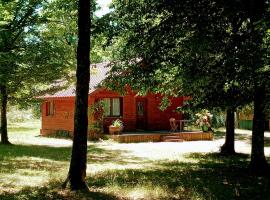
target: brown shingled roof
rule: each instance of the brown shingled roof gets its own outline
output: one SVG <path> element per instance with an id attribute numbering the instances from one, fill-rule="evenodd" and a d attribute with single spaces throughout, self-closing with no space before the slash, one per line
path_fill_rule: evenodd
<path id="1" fill-rule="evenodd" d="M 106 77 L 110 69 L 108 66 L 109 63 L 107 62 L 102 62 L 104 63 L 91 64 L 91 73 L 89 89 L 89 94 L 90 94 L 95 91 L 98 86 Z M 70 97 L 74 97 L 75 95 L 75 85 L 71 86 L 65 90 L 59 91 L 53 94 L 47 94 L 41 97 L 42 98 L 53 98 Z"/>

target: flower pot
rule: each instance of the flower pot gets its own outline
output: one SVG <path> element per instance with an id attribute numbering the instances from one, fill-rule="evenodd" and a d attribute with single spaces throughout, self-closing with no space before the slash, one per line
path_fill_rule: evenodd
<path id="1" fill-rule="evenodd" d="M 202 125 L 202 127 L 201 127 L 203 132 L 208 132 L 209 128 L 207 125 Z"/>
<path id="2" fill-rule="evenodd" d="M 110 125 L 109 128 L 109 134 L 113 135 L 117 134 L 121 134 L 122 128 L 120 127 Z"/>

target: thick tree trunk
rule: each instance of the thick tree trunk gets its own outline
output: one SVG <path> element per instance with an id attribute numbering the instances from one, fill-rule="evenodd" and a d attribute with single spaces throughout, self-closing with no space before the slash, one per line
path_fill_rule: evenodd
<path id="1" fill-rule="evenodd" d="M 264 51 L 262 53 L 261 47 L 265 33 L 267 29 L 256 29 L 256 23 L 264 18 L 266 11 L 267 6 L 266 5 L 267 1 L 263 0 L 257 1 L 253 0 L 249 2 L 250 10 L 250 23 L 251 39 L 256 43 L 258 48 L 254 48 L 254 55 L 251 54 L 251 59 L 254 60 L 252 64 L 253 72 L 252 76 L 254 80 L 254 110 L 253 117 L 252 140 L 251 158 L 250 167 L 250 171 L 255 174 L 262 174 L 269 173 L 269 166 L 266 160 L 264 153 L 264 130 L 266 114 L 265 115 L 266 98 L 266 94 L 265 81 L 269 80 L 269 76 L 262 76 L 263 74 L 258 70 L 264 63 L 262 60 Z"/>
<path id="2" fill-rule="evenodd" d="M 252 138 L 252 145 L 251 156 L 250 169 L 252 173 L 258 174 L 269 173 L 269 167 L 266 160 L 264 152 L 264 137 L 265 115 L 265 99 L 266 95 L 265 90 L 265 85 L 255 87 L 254 98 L 254 115 L 253 119 Z"/>
<path id="3" fill-rule="evenodd" d="M 1 143 L 4 144 L 11 144 L 8 139 L 7 128 L 7 89 L 5 85 L 1 85 L 0 87 L 1 99 Z"/>
<path id="4" fill-rule="evenodd" d="M 221 148 L 221 154 L 227 155 L 231 155 L 235 154 L 235 131 L 234 114 L 234 110 L 233 108 L 229 108 L 227 109 L 226 122 L 226 135 L 225 142 Z"/>
<path id="5" fill-rule="evenodd" d="M 87 141 L 88 119 L 87 113 L 88 103 L 89 82 L 90 78 L 90 57 L 89 53 L 90 49 L 90 0 L 79 0 L 78 9 L 78 35 L 79 37 L 77 51 L 77 68 L 76 75 L 77 79 L 76 90 L 75 111 L 74 122 L 74 134 L 72 152 L 70 167 L 68 177 L 63 185 L 64 187 L 69 180 L 70 182 L 72 190 L 88 190 L 86 183 L 86 177 L 87 155 Z"/>

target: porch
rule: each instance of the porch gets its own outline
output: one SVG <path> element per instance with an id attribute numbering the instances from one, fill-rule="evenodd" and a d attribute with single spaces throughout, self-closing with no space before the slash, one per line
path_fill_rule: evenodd
<path id="1" fill-rule="evenodd" d="M 189 141 L 208 140 L 212 140 L 213 136 L 212 132 L 192 131 L 177 132 L 163 131 L 145 131 L 143 132 L 140 131 L 136 132 L 125 132 L 119 135 L 109 135 L 109 139 L 110 138 L 120 143 L 129 143 L 150 142 L 178 142 Z"/>

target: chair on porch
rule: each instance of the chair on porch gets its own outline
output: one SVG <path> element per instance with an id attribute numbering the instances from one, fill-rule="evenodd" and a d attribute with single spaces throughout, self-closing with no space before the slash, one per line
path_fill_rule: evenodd
<path id="1" fill-rule="evenodd" d="M 174 118 L 170 118 L 169 120 L 171 128 L 171 130 L 169 131 L 176 132 L 177 130 L 178 126 L 176 122 L 176 119 Z"/>
<path id="2" fill-rule="evenodd" d="M 185 126 L 187 131 L 188 129 L 190 121 L 191 122 L 193 121 L 191 120 L 178 120 L 181 122 L 179 123 L 180 127 L 179 130 L 180 128 L 180 132 L 185 131 Z"/>

